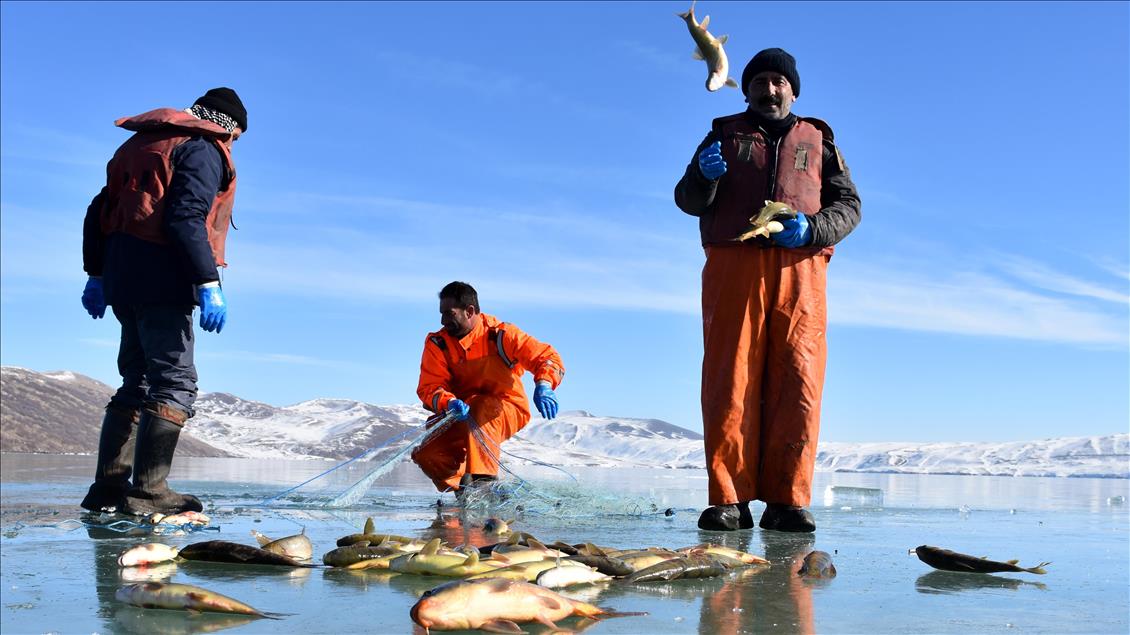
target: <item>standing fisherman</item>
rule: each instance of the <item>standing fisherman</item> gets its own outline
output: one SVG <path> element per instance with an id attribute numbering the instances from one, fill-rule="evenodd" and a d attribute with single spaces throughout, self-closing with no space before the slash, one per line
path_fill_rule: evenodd
<path id="1" fill-rule="evenodd" d="M 501 444 L 527 425 L 531 417 L 528 402 L 521 378 L 527 370 L 533 373 L 536 385 L 533 402 L 545 419 L 554 419 L 559 408 L 554 390 L 563 379 L 564 369 L 560 356 L 553 347 L 530 336 L 517 327 L 481 312 L 477 292 L 470 284 L 452 281 L 439 292 L 442 330 L 428 334 L 424 345 L 417 393 L 426 408 L 434 412 L 454 415 L 455 423 L 413 452 L 413 459 L 433 482 L 439 491 L 459 490 L 473 481 L 496 479 Z"/>
<path id="2" fill-rule="evenodd" d="M 192 414 L 197 392 L 192 316 L 195 304 L 201 306 L 200 327 L 219 334 L 225 324 L 227 309 L 219 278 L 236 187 L 236 175 L 230 146 L 247 128 L 247 113 L 237 94 L 229 88 L 213 88 L 186 110 L 163 108 L 116 121 L 117 126 L 134 132 L 108 163 L 106 185 L 88 207 L 83 232 L 84 269 L 89 275 L 81 304 L 95 320 L 103 317 L 108 304 L 122 326 L 117 366 L 124 382 L 107 405 L 101 431 L 95 480 L 80 506 L 91 511 L 116 510 L 138 515 L 203 510 L 198 498 L 169 489 L 167 479 L 181 430 Z"/>
<path id="3" fill-rule="evenodd" d="M 699 218 L 700 236 L 707 256 L 702 275 L 704 353 L 701 395 L 710 505 L 701 515 L 697 526 L 711 531 L 753 528 L 749 502 L 756 499 L 768 503 L 759 525 L 770 530 L 814 532 L 815 522 L 808 510 L 817 446 L 826 357 L 826 269 L 833 249 L 860 221 L 860 200 L 828 125 L 818 119 L 796 116 L 790 110 L 801 89 L 795 59 L 781 48 L 770 48 L 757 53 L 743 70 L 741 87 L 749 107 L 744 112 L 716 119 L 675 189 L 675 202 L 682 211 Z M 740 242 L 735 239 L 748 231 L 751 217 L 762 207 L 790 209 L 771 235 Z"/>

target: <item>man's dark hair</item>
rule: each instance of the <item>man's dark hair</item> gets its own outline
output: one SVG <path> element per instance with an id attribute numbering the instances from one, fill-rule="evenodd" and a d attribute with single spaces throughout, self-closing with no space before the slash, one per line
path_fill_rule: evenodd
<path id="1" fill-rule="evenodd" d="M 455 281 L 446 285 L 439 293 L 439 299 L 451 298 L 459 309 L 465 309 L 470 306 L 474 306 L 477 311 L 481 311 L 476 290 L 470 284 L 459 281 Z"/>

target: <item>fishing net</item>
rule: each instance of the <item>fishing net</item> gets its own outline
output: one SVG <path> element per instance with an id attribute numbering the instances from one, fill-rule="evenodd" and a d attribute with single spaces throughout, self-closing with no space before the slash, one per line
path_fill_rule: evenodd
<path id="1" fill-rule="evenodd" d="M 469 418 L 469 427 L 479 445 L 499 466 L 499 480 L 480 482 L 464 488 L 455 505 L 471 516 L 492 515 L 514 518 L 528 515 L 577 519 L 616 516 L 639 517 L 666 513 L 650 497 L 635 495 L 625 495 L 584 486 L 569 472 L 557 466 L 507 452 L 482 431 L 478 423 Z M 262 501 L 263 507 L 294 507 L 325 509 L 348 509 L 358 505 L 375 482 L 401 465 L 404 469 L 416 469 L 402 461 L 410 452 L 440 433 L 453 419 L 448 416 L 433 418 L 424 429 L 414 429 L 392 438 L 360 455 Z M 551 468 L 566 477 L 559 480 L 526 480 L 500 459 L 503 453 L 525 463 Z M 371 500 L 364 507 L 372 508 Z"/>

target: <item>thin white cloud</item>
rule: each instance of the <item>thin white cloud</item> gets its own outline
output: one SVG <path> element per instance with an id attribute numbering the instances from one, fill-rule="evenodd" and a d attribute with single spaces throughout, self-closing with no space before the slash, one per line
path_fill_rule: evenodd
<path id="1" fill-rule="evenodd" d="M 1130 295 L 1126 294 L 1125 284 L 1121 290 L 1108 288 L 1088 280 L 1083 280 L 1029 259 L 1013 256 L 1002 256 L 999 264 L 1004 271 L 1018 279 L 1034 287 L 1050 291 L 1112 302 L 1126 306 L 1130 304 Z M 1118 273 L 1125 280 L 1128 274 L 1124 270 Z"/>
<path id="2" fill-rule="evenodd" d="M 833 323 L 850 325 L 1079 344 L 1124 347 L 1128 345 L 1127 317 L 1096 307 L 1087 301 L 1043 295 L 1017 287 L 1001 277 L 976 273 L 954 273 L 942 276 L 901 273 L 896 270 L 863 265 L 844 267 L 829 276 L 829 317 Z"/>

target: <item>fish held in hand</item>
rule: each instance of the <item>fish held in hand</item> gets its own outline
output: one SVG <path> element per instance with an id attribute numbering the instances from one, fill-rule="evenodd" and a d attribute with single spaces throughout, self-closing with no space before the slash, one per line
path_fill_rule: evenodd
<path id="1" fill-rule="evenodd" d="M 481 579 L 456 581 L 441 585 L 425 593 L 412 608 L 410 614 L 413 621 L 428 630 L 448 630 L 481 629 L 497 632 L 522 633 L 518 623 L 537 622 L 555 630 L 559 630 L 554 622 L 574 615 L 594 619 L 638 615 L 646 613 L 619 613 L 574 600 L 542 587 L 526 582 L 502 579 Z"/>
<path id="2" fill-rule="evenodd" d="M 831 557 L 827 552 L 814 550 L 805 556 L 801 566 L 797 572 L 798 576 L 807 578 L 828 579 L 836 577 L 837 573 Z"/>
<path id="3" fill-rule="evenodd" d="M 784 203 L 766 200 L 764 205 L 755 216 L 750 218 L 750 228 L 734 239 L 738 241 L 743 241 L 758 236 L 767 237 L 771 234 L 783 232 L 784 226 L 778 219 L 796 218 L 797 212 Z"/>
<path id="4" fill-rule="evenodd" d="M 685 21 L 696 46 L 693 58 L 705 61 L 708 68 L 708 76 L 706 82 L 707 91 L 716 91 L 724 86 L 737 87 L 737 82 L 728 76 L 729 69 L 728 60 L 723 46 L 729 38 L 726 34 L 716 38 L 706 30 L 711 17 L 706 16 L 701 23 L 697 22 L 694 13 L 695 1 L 687 12 L 676 14 Z"/>
<path id="5" fill-rule="evenodd" d="M 1025 572 L 1036 574 L 1047 574 L 1043 567 L 1052 563 L 1044 561 L 1035 567 L 1025 568 L 1017 566 L 1018 560 L 1012 560 L 1005 562 L 994 561 L 979 557 L 972 556 L 932 546 L 922 545 L 913 550 L 921 561 L 936 569 L 948 571 L 972 573 Z"/>
<path id="6" fill-rule="evenodd" d="M 235 599 L 192 585 L 154 582 L 125 585 L 115 593 L 116 600 L 142 608 L 184 610 L 202 612 L 230 613 L 278 619 L 285 614 L 263 612 Z"/>
<path id="7" fill-rule="evenodd" d="M 178 550 L 174 547 L 160 543 L 147 543 L 129 549 L 121 554 L 118 559 L 119 566 L 125 567 L 146 566 L 159 563 L 171 562 L 177 558 Z"/>

